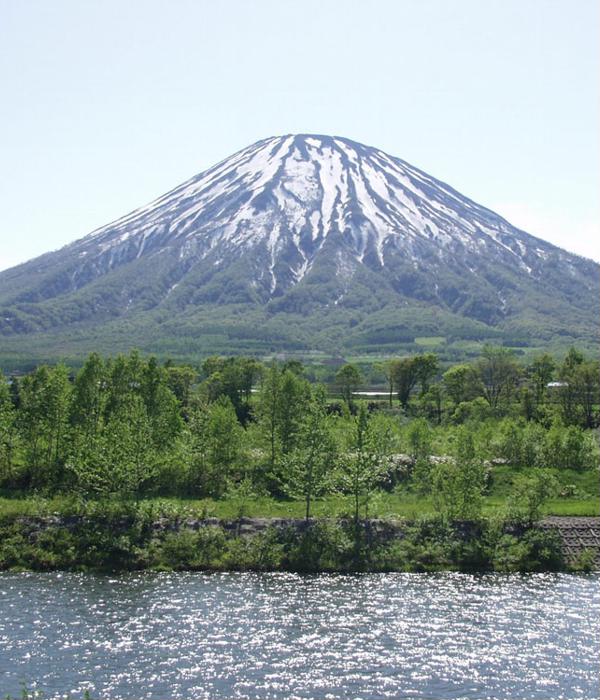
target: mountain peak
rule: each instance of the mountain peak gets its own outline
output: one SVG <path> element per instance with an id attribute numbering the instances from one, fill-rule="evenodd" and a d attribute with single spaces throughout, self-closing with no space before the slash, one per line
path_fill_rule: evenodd
<path id="1" fill-rule="evenodd" d="M 523 270 L 531 271 L 519 242 L 502 238 L 514 238 L 504 220 L 412 166 L 379 150 L 341 137 L 310 134 L 291 134 L 260 140 L 193 178 L 150 204 L 95 232 L 93 236 L 104 250 L 137 238 L 140 245 L 148 245 L 148 238 L 167 233 L 174 238 L 194 241 L 194 254 L 206 255 L 220 243 L 240 251 L 264 242 L 275 258 L 275 248 L 294 246 L 298 263 L 292 277 L 300 280 L 309 268 L 314 254 L 329 235 L 342 235 L 360 263 L 367 255 L 385 266 L 385 249 L 403 247 L 409 253 L 419 239 L 432 239 L 442 247 L 456 242 L 471 248 L 488 239 L 514 256 Z M 271 292 L 277 287 L 277 280 L 272 279 Z"/>

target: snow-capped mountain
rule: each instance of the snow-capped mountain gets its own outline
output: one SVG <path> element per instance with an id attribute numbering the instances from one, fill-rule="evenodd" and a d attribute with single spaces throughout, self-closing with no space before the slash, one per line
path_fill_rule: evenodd
<path id="1" fill-rule="evenodd" d="M 173 323 L 174 315 L 185 314 L 188 320 L 211 307 L 249 305 L 268 314 L 308 314 L 336 309 L 358 311 L 357 324 L 365 322 L 365 314 L 386 310 L 387 317 L 408 307 L 429 307 L 495 328 L 522 328 L 525 318 L 550 332 L 558 325 L 574 337 L 596 311 L 598 292 L 598 266 L 514 228 L 506 220 L 404 161 L 345 138 L 313 135 L 289 135 L 261 140 L 194 177 L 163 196 L 63 248 L 0 274 L 0 332 L 6 335 L 123 318 L 151 311 L 166 313 L 161 322 Z"/>

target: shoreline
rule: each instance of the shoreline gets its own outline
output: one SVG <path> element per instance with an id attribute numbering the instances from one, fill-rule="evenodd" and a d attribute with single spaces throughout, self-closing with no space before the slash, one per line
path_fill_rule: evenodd
<path id="1" fill-rule="evenodd" d="M 153 517 L 132 510 L 78 515 L 18 516 L 0 521 L 0 571 L 101 571 L 120 572 L 141 570 L 274 571 L 308 572 L 447 571 L 483 572 L 570 571 L 600 571 L 600 517 L 550 516 L 535 523 L 500 523 L 490 520 L 448 522 L 434 516 L 413 520 L 372 519 L 355 522 L 350 519 L 318 519 L 242 517 L 237 519 L 203 518 L 183 518 L 176 514 Z"/>

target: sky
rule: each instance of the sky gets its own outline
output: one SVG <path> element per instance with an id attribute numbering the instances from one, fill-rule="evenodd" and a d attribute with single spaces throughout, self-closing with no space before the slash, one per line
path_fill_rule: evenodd
<path id="1" fill-rule="evenodd" d="M 0 0 L 0 270 L 68 243 L 142 205 L 249 144 L 271 135 L 313 133 L 345 136 L 409 161 L 525 230 L 573 252 L 600 261 L 600 3 L 593 0 L 155 0 Z"/>

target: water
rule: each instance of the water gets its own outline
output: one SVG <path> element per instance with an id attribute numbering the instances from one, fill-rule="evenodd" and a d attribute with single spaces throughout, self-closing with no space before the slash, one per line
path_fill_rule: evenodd
<path id="1" fill-rule="evenodd" d="M 70 691 L 78 698 L 85 687 L 98 699 L 295 698 L 401 698 L 456 699 L 600 698 L 600 576 L 544 575 L 479 576 L 401 574 L 303 577 L 289 574 L 139 574 L 115 577 L 72 574 L 0 574 L 0 696 L 18 693 L 21 680 L 45 690 L 45 698 L 58 698 Z"/>

